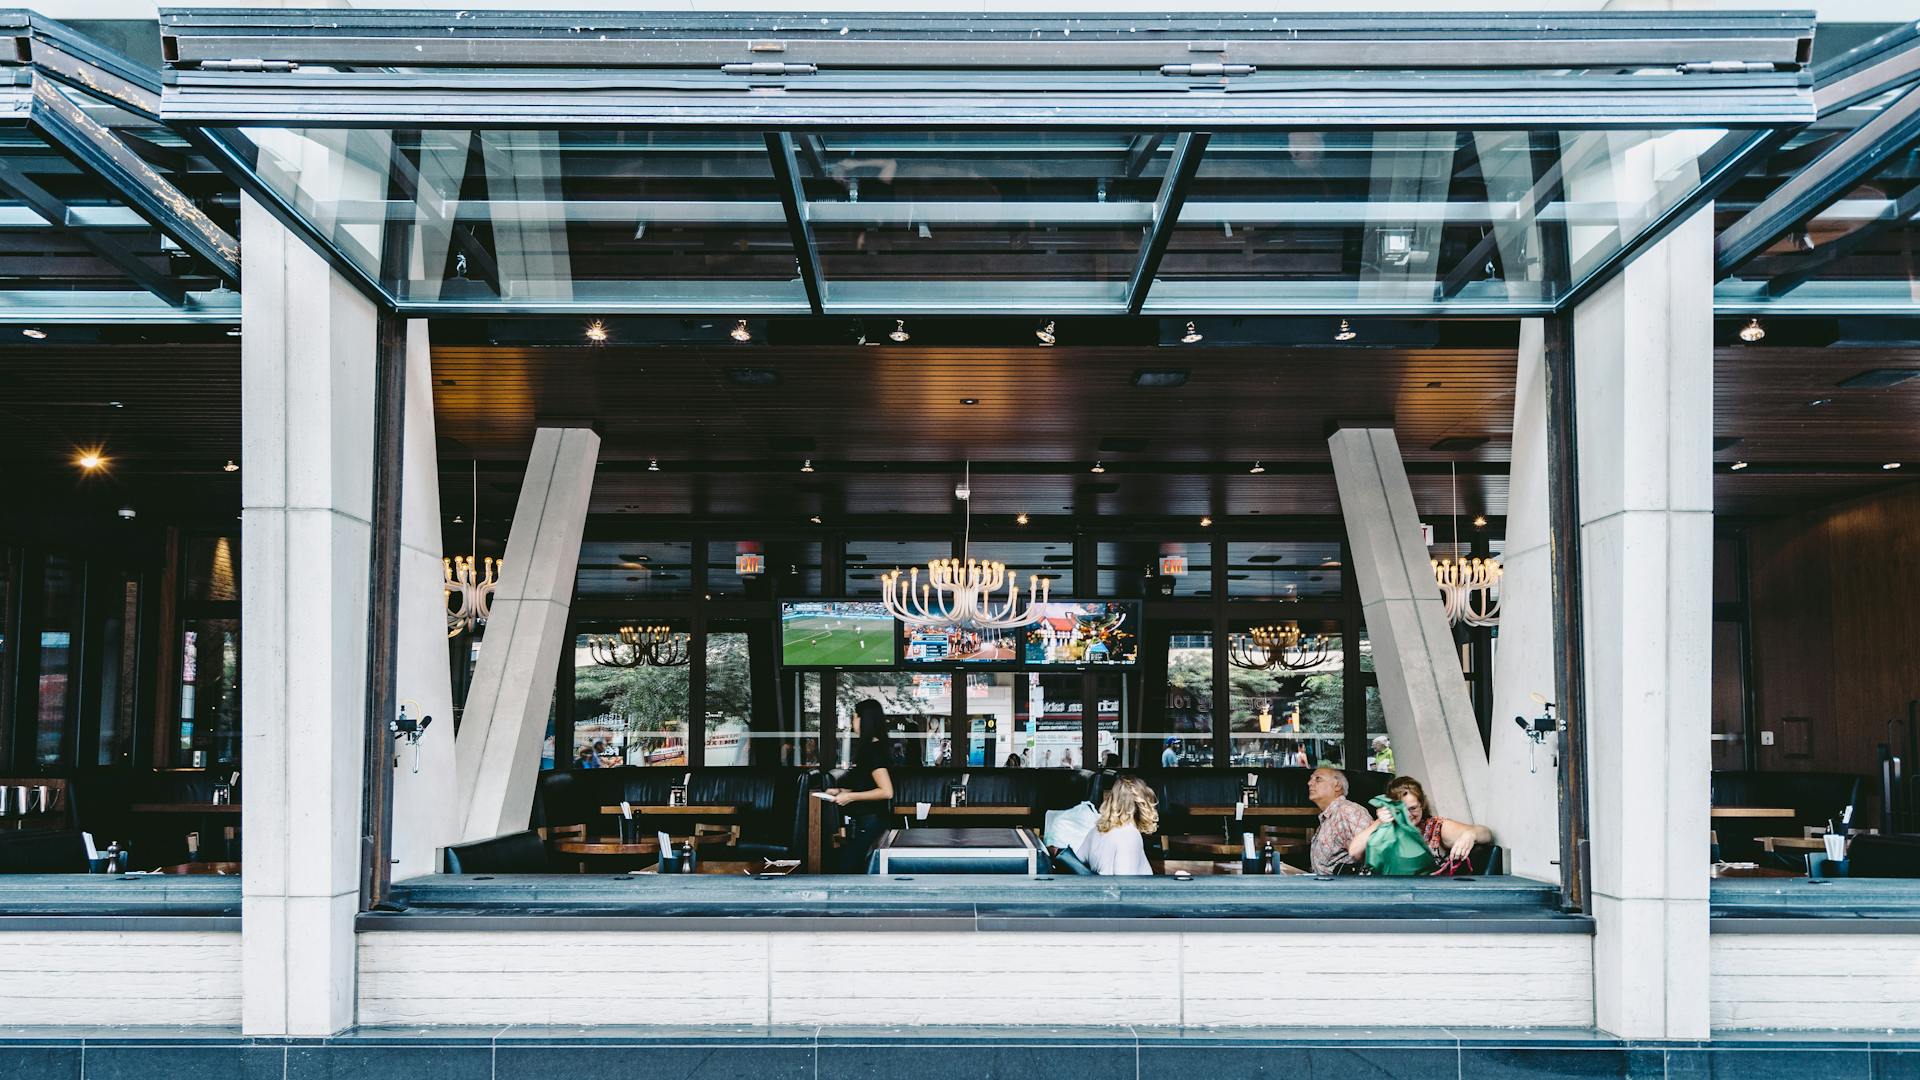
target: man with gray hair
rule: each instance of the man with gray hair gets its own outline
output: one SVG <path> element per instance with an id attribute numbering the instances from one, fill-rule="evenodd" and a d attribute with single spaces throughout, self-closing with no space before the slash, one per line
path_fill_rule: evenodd
<path id="1" fill-rule="evenodd" d="M 1314 874 L 1329 875 L 1354 862 L 1348 848 L 1354 836 L 1371 825 L 1373 818 L 1365 808 L 1347 798 L 1349 784 L 1342 770 L 1322 766 L 1310 774 L 1307 784 L 1308 798 L 1320 809 L 1319 824 L 1313 835 L 1310 847 L 1310 863 Z"/>

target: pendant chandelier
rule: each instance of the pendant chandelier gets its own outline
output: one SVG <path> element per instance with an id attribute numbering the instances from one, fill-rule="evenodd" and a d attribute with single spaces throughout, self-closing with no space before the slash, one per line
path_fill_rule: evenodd
<path id="1" fill-rule="evenodd" d="M 1458 626 L 1463 623 L 1471 627 L 1496 626 L 1499 620 L 1499 603 L 1495 594 L 1504 570 L 1494 558 L 1469 558 L 1459 555 L 1457 485 L 1457 473 L 1453 479 L 1452 522 L 1455 556 L 1430 561 L 1450 625 Z"/>
<path id="2" fill-rule="evenodd" d="M 469 554 L 443 558 L 443 601 L 445 608 L 448 638 L 452 639 L 485 625 L 490 614 L 491 603 L 497 587 L 496 571 L 502 570 L 503 560 L 486 557 L 483 563 L 477 556 Z M 477 549 L 477 460 L 472 467 L 474 480 L 470 551 Z"/>
<path id="3" fill-rule="evenodd" d="M 1051 581 L 1030 574 L 1026 600 L 1022 604 L 1017 573 L 1009 574 L 1004 563 L 970 558 L 970 461 L 954 494 L 966 505 L 962 557 L 934 560 L 926 567 L 926 582 L 920 582 L 920 568 L 914 567 L 905 575 L 897 568 L 881 576 L 884 605 L 888 613 L 912 629 L 952 628 L 967 631 L 993 631 L 1020 628 L 1035 622 L 1035 606 L 1048 603 Z M 1003 600 L 994 599 L 1004 586 Z"/>
<path id="4" fill-rule="evenodd" d="M 684 632 L 675 633 L 669 626 L 622 626 L 615 635 L 590 635 L 588 639 L 589 654 L 597 666 L 621 668 L 687 666 L 690 662 L 690 636 Z"/>
<path id="5" fill-rule="evenodd" d="M 1331 639 L 1325 635 L 1304 633 L 1296 622 L 1289 621 L 1279 624 L 1253 627 L 1244 634 L 1229 634 L 1229 661 L 1233 666 L 1251 670 L 1280 669 L 1294 671 L 1308 670 L 1324 664 L 1329 657 Z"/>

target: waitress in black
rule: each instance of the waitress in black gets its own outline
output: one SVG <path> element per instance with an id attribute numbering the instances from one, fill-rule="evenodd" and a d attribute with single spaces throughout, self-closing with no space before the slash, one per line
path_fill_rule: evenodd
<path id="1" fill-rule="evenodd" d="M 825 790 L 845 812 L 849 829 L 848 841 L 843 849 L 842 872 L 864 874 L 872 847 L 889 823 L 894 791 L 888 769 L 891 764 L 884 711 L 878 700 L 865 699 L 855 704 L 856 736 L 849 769 L 843 776 L 844 787 L 833 787 Z"/>

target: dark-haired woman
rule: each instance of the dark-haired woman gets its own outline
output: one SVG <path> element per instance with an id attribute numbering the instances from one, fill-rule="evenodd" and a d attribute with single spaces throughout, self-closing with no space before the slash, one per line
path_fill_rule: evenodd
<path id="1" fill-rule="evenodd" d="M 888 826 L 894 791 L 889 772 L 891 762 L 884 709 L 876 699 L 864 699 L 854 705 L 856 732 L 850 766 L 842 778 L 842 786 L 825 789 L 847 816 L 848 840 L 842 851 L 841 870 L 848 873 L 865 873 L 872 846 Z"/>

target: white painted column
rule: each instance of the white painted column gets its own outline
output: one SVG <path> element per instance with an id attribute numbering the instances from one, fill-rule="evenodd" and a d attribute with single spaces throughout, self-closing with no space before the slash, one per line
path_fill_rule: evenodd
<path id="1" fill-rule="evenodd" d="M 1543 711 L 1532 695 L 1554 700 L 1555 683 L 1548 518 L 1546 397 L 1542 322 L 1526 319 L 1520 323 L 1507 514 L 1500 591 L 1500 621 L 1494 671 L 1488 790 L 1483 819 L 1505 851 L 1509 872 L 1543 881 L 1559 882 L 1559 735 L 1551 735 L 1535 744 L 1513 721 L 1516 716 L 1536 717 Z"/>
<path id="2" fill-rule="evenodd" d="M 1698 1039 L 1708 1036 L 1708 876 L 1712 526 L 1712 330 L 1713 240 L 1711 207 L 1705 207 L 1576 309 L 1573 321 L 1583 575 L 1586 704 L 1597 1024 L 1622 1037 Z M 1626 162 L 1659 177 L 1659 161 Z"/>
<path id="3" fill-rule="evenodd" d="M 392 838 L 393 880 L 437 872 L 437 850 L 458 840 L 453 709 L 443 590 L 442 543 L 428 322 L 416 319 L 408 324 L 402 527 L 400 622 L 397 667 L 397 697 L 413 717 L 430 716 L 434 720 L 420 741 L 418 754 L 403 742 L 396 742 Z"/>
<path id="4" fill-rule="evenodd" d="M 537 430 L 465 710 L 456 749 L 463 840 L 482 839 L 527 828 L 552 695 L 562 650 L 570 647 L 566 627 L 600 440 L 591 429 L 544 428 Z"/>
<path id="5" fill-rule="evenodd" d="M 352 1025 L 355 981 L 353 919 L 357 909 L 372 470 L 375 307 L 253 200 L 243 197 L 242 224 L 248 247 L 247 287 L 243 295 L 242 604 L 244 795 L 247 856 L 242 885 L 243 1030 L 250 1035 L 327 1035 Z"/>
<path id="6" fill-rule="evenodd" d="M 1420 779 L 1440 813 L 1477 822 L 1476 802 L 1485 795 L 1487 765 L 1477 723 L 1422 535 L 1421 524 L 1392 429 L 1343 429 L 1329 438 L 1329 446 L 1375 665 L 1381 699 L 1398 772 Z"/>

